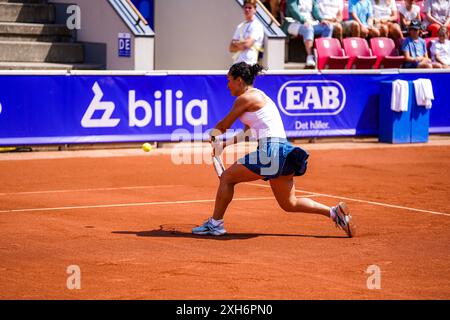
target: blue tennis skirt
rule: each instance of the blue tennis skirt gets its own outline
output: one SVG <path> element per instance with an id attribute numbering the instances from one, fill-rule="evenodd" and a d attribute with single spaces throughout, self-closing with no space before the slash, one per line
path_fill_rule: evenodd
<path id="1" fill-rule="evenodd" d="M 294 146 L 284 138 L 267 138 L 259 140 L 257 150 L 248 154 L 236 162 L 242 164 L 251 171 L 263 177 L 263 180 L 268 180 L 276 178 L 280 176 L 286 176 L 290 175 L 299 176 L 303 175 L 306 171 L 307 167 L 307 160 L 309 156 L 308 152 L 301 148 Z"/>

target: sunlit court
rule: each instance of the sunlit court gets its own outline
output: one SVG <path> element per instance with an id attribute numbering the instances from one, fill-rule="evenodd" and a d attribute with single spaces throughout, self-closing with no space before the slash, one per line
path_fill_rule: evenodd
<path id="1" fill-rule="evenodd" d="M 356 222 L 357 236 L 349 238 L 326 218 L 299 213 L 287 213 L 280 209 L 266 181 L 238 184 L 226 217 L 228 233 L 221 237 L 192 235 L 191 230 L 209 216 L 213 207 L 218 179 L 211 164 L 173 164 L 173 149 L 158 148 L 146 153 L 137 149 L 65 151 L 61 152 L 13 153 L 0 155 L 0 170 L 3 174 L 0 189 L 1 299 L 324 299 L 447 299 L 450 287 L 448 246 L 450 242 L 449 180 L 450 164 L 450 145 L 446 139 L 430 141 L 429 145 L 393 146 L 371 143 L 303 144 L 312 154 L 307 174 L 295 179 L 297 196 L 313 198 L 330 206 L 340 200 L 346 201 Z M 79 283 L 72 278 L 77 272 L 80 276 Z M 206 156 L 209 150 L 203 145 Z"/>
<path id="2" fill-rule="evenodd" d="M 437 304 L 450 299 L 450 35 L 450 1 L 437 0 L 0 0 L 0 299 L 13 304 L 16 317 L 28 310 L 39 316 L 35 301 L 27 309 L 25 300 L 43 300 L 52 305 L 60 300 L 88 300 L 119 316 L 118 306 L 129 300 L 144 300 L 142 315 L 184 318 L 239 318 L 289 319 L 304 315 L 309 306 L 317 317 L 324 311 L 345 316 L 355 314 L 352 303 L 358 300 L 410 300 L 402 309 L 417 316 L 418 300 L 440 300 L 426 309 L 437 310 Z M 136 302 L 121 318 L 140 313 Z M 61 314 L 81 312 L 82 308 L 67 306 Z M 371 305 L 365 308 L 373 315 L 384 310 Z M 329 307 L 315 302 L 329 299 Z"/>

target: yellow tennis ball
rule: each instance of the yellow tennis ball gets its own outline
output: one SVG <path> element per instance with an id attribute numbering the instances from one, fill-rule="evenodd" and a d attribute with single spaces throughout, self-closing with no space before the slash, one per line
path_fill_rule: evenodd
<path id="1" fill-rule="evenodd" d="M 147 152 L 151 151 L 152 147 L 149 143 L 144 143 L 142 146 L 142 151 L 143 149 L 146 153 Z"/>

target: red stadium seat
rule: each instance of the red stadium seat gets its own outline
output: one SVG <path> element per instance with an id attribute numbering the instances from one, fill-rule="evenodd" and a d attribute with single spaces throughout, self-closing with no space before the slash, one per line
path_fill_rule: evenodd
<path id="1" fill-rule="evenodd" d="M 349 57 L 345 55 L 344 51 L 341 46 L 339 40 L 335 38 L 315 38 L 315 52 L 317 63 L 318 69 L 345 69 L 348 63 Z"/>
<path id="2" fill-rule="evenodd" d="M 350 57 L 347 66 L 348 69 L 372 69 L 376 63 L 377 57 L 372 55 L 371 51 L 366 40 L 362 38 L 354 37 L 343 39 L 343 44 L 346 54 Z"/>
<path id="3" fill-rule="evenodd" d="M 400 56 L 393 40 L 389 38 L 382 37 L 370 38 L 370 46 L 374 55 L 377 57 L 377 60 L 374 67 L 375 69 L 382 68 L 400 68 L 403 63 L 405 59 L 403 55 Z"/>

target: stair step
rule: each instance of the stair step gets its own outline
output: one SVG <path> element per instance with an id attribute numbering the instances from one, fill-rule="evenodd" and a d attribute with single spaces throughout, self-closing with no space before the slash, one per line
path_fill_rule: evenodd
<path id="1" fill-rule="evenodd" d="M 7 41 L 0 41 L 0 62 L 44 62 L 67 63 L 82 63 L 84 60 L 84 52 L 83 45 L 79 43 L 63 43 L 29 42 Z"/>
<path id="2" fill-rule="evenodd" d="M 43 63 L 21 62 L 0 62 L 0 70 L 99 70 L 104 69 L 103 66 L 95 64 L 72 64 L 50 63 Z"/>
<path id="3" fill-rule="evenodd" d="M 75 33 L 70 30 L 64 25 L 41 24 L 23 23 L 4 22 L 0 22 L 0 41 L 34 41 L 57 42 L 69 42 L 73 41 L 75 37 Z"/>
<path id="4" fill-rule="evenodd" d="M 38 23 L 53 23 L 55 20 L 55 8 L 53 5 L 43 4 L 30 4 L 14 3 L 6 2 L 8 3 L 0 2 L 0 22 L 15 22 Z"/>

